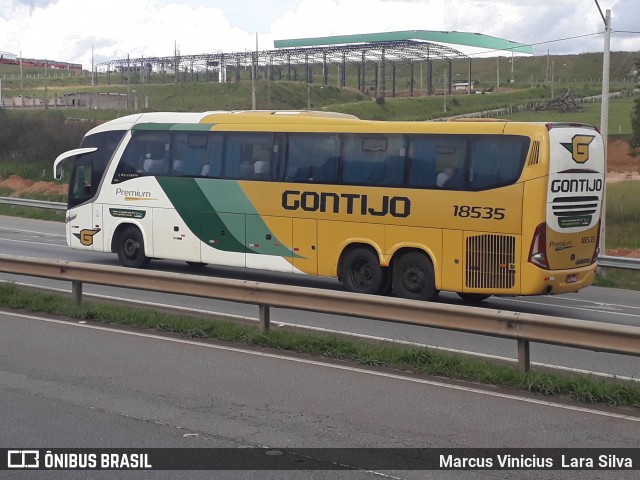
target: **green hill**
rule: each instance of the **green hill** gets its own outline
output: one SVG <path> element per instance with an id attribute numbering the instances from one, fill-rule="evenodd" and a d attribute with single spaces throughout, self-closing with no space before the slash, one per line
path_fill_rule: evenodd
<path id="1" fill-rule="evenodd" d="M 355 114 L 361 118 L 385 120 L 426 120 L 479 111 L 514 107 L 544 102 L 569 89 L 576 97 L 601 94 L 602 53 L 586 53 L 577 55 L 518 57 L 513 59 L 513 83 L 511 58 L 473 59 L 471 64 L 474 89 L 486 95 L 470 95 L 460 92 L 443 97 L 446 61 L 432 61 L 434 95 L 426 96 L 428 65 L 424 62 L 414 64 L 414 98 L 410 98 L 410 72 L 408 64 L 395 64 L 396 81 L 392 81 L 392 68 L 386 68 L 386 98 L 381 98 L 382 79 L 378 78 L 378 92 L 375 91 L 374 65 L 368 62 L 365 77 L 365 94 L 358 90 L 358 64 L 348 64 L 348 88 L 338 88 L 338 65 L 329 65 L 326 86 L 318 67 L 314 67 L 313 83 L 308 85 L 302 81 L 266 81 L 266 71 L 260 70 L 256 95 L 257 109 L 323 109 Z M 129 111 L 192 111 L 250 109 L 252 95 L 248 69 L 241 72 L 241 80 L 219 84 L 211 72 L 182 73 L 177 84 L 172 75 L 152 74 L 146 79 L 138 72 L 109 73 L 98 76 L 92 87 L 89 72 L 50 71 L 46 73 L 37 69 L 25 69 L 21 80 L 18 66 L 0 65 L 0 74 L 4 98 L 23 96 L 42 99 L 82 92 L 128 94 Z M 637 84 L 636 66 L 640 62 L 638 54 L 627 52 L 611 52 L 611 91 L 631 91 Z M 631 98 L 611 101 L 611 133 L 630 133 Z M 65 117 L 105 120 L 122 115 L 128 110 L 93 110 L 72 109 L 62 111 Z M 579 121 L 583 116 L 586 123 L 599 123 L 599 105 L 586 105 L 583 111 L 572 114 L 571 121 Z M 465 59 L 452 61 L 452 81 L 467 79 L 469 63 Z M 545 111 L 541 113 L 527 112 L 514 118 L 531 120 L 556 120 L 556 112 Z"/>

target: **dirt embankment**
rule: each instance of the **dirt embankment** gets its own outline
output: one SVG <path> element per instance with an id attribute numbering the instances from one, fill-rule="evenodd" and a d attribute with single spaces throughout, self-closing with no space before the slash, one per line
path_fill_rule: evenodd
<path id="1" fill-rule="evenodd" d="M 640 180 L 640 156 L 635 157 L 631 155 L 631 148 L 627 141 L 617 138 L 610 138 L 607 147 L 607 167 L 608 172 L 607 177 L 607 182 L 615 182 L 629 180 Z"/>
<path id="2" fill-rule="evenodd" d="M 11 175 L 6 179 L 0 178 L 0 188 L 11 190 L 10 197 L 23 197 L 27 198 L 35 196 L 64 195 L 67 193 L 68 187 L 66 184 L 55 182 L 48 182 L 42 181 L 34 182 L 30 180 L 24 179 L 16 175 Z"/>

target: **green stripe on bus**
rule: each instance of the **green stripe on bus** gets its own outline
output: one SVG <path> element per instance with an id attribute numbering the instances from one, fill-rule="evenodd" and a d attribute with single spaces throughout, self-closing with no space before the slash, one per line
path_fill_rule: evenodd
<path id="1" fill-rule="evenodd" d="M 173 177 L 157 177 L 158 182 L 177 211 L 190 230 L 196 234 L 201 241 L 217 249 L 225 251 L 245 253 L 249 251 L 244 244 L 244 231 L 238 232 L 231 221 L 229 226 L 223 221 L 214 209 L 193 178 Z"/>
<path id="2" fill-rule="evenodd" d="M 260 247 L 253 249 L 247 246 L 247 250 L 255 253 L 285 257 L 291 257 L 302 258 L 298 255 L 293 253 L 288 247 L 284 246 L 275 233 L 271 231 L 240 186 L 237 181 L 210 179 L 195 179 L 197 184 L 216 212 L 232 212 L 252 216 L 250 222 L 248 216 L 246 223 L 246 238 L 260 239 Z M 268 236 L 271 240 L 265 241 Z"/>
<path id="3" fill-rule="evenodd" d="M 280 242 L 275 233 L 269 229 L 236 181 L 174 177 L 158 177 L 157 180 L 183 220 L 201 241 L 219 250 L 244 253 L 255 253 L 285 257 L 302 258 Z M 260 242 L 260 246 L 254 249 L 246 245 L 247 234 L 252 238 L 265 239 L 268 235 L 273 240 Z M 252 215 L 251 222 L 246 221 L 248 215 Z"/>

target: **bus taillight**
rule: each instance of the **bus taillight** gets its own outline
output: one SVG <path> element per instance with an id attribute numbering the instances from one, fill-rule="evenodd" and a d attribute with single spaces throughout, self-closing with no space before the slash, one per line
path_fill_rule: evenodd
<path id="1" fill-rule="evenodd" d="M 543 269 L 549 269 L 548 259 L 546 253 L 546 223 L 542 223 L 536 227 L 530 249 L 529 256 L 529 262 Z"/>
<path id="2" fill-rule="evenodd" d="M 601 222 L 599 220 L 598 225 L 596 239 L 594 252 L 592 258 L 591 262 L 592 264 L 596 262 L 598 257 L 600 254 L 600 224 Z"/>

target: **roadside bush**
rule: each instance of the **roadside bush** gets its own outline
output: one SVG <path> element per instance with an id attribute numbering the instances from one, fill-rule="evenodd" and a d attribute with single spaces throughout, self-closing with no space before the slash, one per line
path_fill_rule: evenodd
<path id="1" fill-rule="evenodd" d="M 0 162 L 23 163 L 21 162 L 46 166 L 51 165 L 56 156 L 65 151 L 78 147 L 85 133 L 95 125 L 91 122 L 80 122 L 66 121 L 61 111 L 27 112 L 13 112 L 0 109 Z"/>

